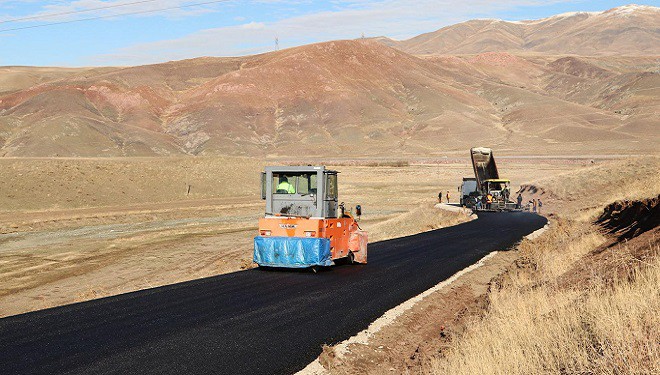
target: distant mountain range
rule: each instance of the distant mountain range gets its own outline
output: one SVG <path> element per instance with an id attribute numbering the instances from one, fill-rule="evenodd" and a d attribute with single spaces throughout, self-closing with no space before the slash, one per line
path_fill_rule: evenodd
<path id="1" fill-rule="evenodd" d="M 0 67 L 0 156 L 135 156 L 224 154 L 262 156 L 315 156 L 354 157 L 431 156 L 464 151 L 472 145 L 489 145 L 509 154 L 550 153 L 657 153 L 659 92 L 660 14 L 655 7 L 626 6 L 599 13 L 581 13 L 561 15 L 537 21 L 510 22 L 491 20 L 473 20 L 400 42 L 387 39 L 326 42 L 259 55 L 233 58 L 202 58 L 135 67 L 74 69 L 18 67 Z"/>
<path id="2" fill-rule="evenodd" d="M 526 21 L 507 21 L 492 19 L 473 20 L 450 26 L 403 41 L 395 41 L 384 37 L 377 39 L 387 45 L 414 54 L 470 54 L 488 52 L 537 52 L 557 54 L 596 55 L 660 55 L 660 8 L 651 6 L 628 5 L 601 12 L 582 12 L 566 13 L 543 19 Z"/>

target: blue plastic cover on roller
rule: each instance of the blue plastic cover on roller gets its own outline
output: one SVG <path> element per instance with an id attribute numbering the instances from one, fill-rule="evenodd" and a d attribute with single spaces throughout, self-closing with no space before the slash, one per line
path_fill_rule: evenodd
<path id="1" fill-rule="evenodd" d="M 330 240 L 325 238 L 276 237 L 266 237 L 258 236 L 254 238 L 254 261 L 261 266 L 283 267 L 294 268 L 301 268 L 313 266 L 330 266 L 334 264 L 331 258 L 330 245 Z"/>

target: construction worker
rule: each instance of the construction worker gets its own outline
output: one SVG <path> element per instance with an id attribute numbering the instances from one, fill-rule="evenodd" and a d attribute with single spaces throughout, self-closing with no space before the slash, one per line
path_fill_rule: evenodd
<path id="1" fill-rule="evenodd" d="M 356 215 L 357 219 L 355 219 L 359 221 L 362 213 L 362 209 L 360 204 L 356 205 Z"/>
<path id="2" fill-rule="evenodd" d="M 438 195 L 438 203 L 442 203 L 442 191 L 440 191 Z"/>
<path id="3" fill-rule="evenodd" d="M 491 206 L 493 201 L 493 195 L 490 193 L 488 193 L 486 197 L 487 205 L 486 204 L 487 209 L 491 210 Z"/>
<path id="4" fill-rule="evenodd" d="M 450 203 L 450 194 L 448 190 L 446 193 L 446 199 L 447 203 Z"/>
<path id="5" fill-rule="evenodd" d="M 537 200 L 535 198 L 532 200 L 532 204 L 533 212 L 536 213 L 537 211 Z"/>
<path id="6" fill-rule="evenodd" d="M 538 200 L 538 212 L 540 215 L 541 211 L 543 204 L 540 198 Z"/>
<path id="7" fill-rule="evenodd" d="M 280 180 L 280 182 L 277 187 L 277 192 L 280 193 L 286 192 L 286 194 L 295 194 L 296 190 L 294 185 L 293 185 L 288 182 L 288 178 L 286 176 L 282 176 Z"/>
<path id="8" fill-rule="evenodd" d="M 522 208 L 522 204 L 523 198 L 520 192 L 517 197 L 517 209 L 521 209 Z"/>

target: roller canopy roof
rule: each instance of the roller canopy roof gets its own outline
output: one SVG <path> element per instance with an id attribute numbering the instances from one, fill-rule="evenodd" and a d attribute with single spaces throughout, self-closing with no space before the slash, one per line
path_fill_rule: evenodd
<path id="1" fill-rule="evenodd" d="M 333 170 L 326 169 L 326 166 L 269 166 L 264 169 L 268 172 L 268 171 L 276 173 L 282 172 L 286 173 L 287 172 L 299 173 L 308 172 L 316 172 L 321 171 L 329 173 L 340 173 Z"/>

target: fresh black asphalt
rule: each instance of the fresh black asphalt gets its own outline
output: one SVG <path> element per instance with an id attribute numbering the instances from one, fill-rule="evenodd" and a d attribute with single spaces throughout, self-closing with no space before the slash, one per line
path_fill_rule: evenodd
<path id="1" fill-rule="evenodd" d="M 309 271 L 248 270 L 0 319 L 0 374 L 286 374 L 300 370 L 317 357 L 324 343 L 331 344 L 344 340 L 362 330 L 386 311 L 430 288 L 493 251 L 508 249 L 527 234 L 545 225 L 546 219 L 531 213 L 481 213 L 479 219 L 456 226 L 369 245 L 369 264 L 336 266 L 315 274 Z"/>

